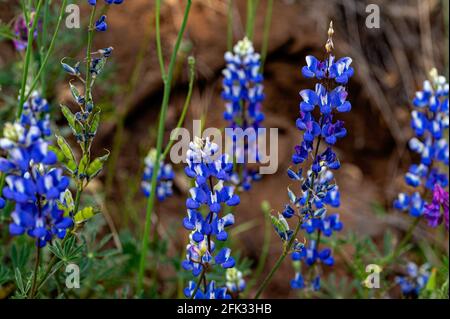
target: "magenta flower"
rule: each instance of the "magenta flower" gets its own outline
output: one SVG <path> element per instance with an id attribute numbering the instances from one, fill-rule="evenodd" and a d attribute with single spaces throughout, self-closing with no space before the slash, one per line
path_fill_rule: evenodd
<path id="1" fill-rule="evenodd" d="M 430 227 L 436 227 L 442 223 L 442 221 L 445 221 L 445 225 L 447 230 L 449 229 L 449 193 L 442 188 L 439 184 L 435 184 L 433 191 L 433 198 L 432 202 L 425 205 L 425 210 L 424 214 L 428 222 Z"/>

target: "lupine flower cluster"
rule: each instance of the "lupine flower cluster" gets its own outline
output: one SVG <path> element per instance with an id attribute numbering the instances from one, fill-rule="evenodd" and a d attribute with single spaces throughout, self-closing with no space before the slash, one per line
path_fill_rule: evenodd
<path id="1" fill-rule="evenodd" d="M 263 99 L 264 101 L 263 84 L 263 77 L 260 71 L 261 63 L 261 59 L 259 54 L 255 52 L 252 42 L 248 38 L 244 38 L 235 45 L 232 52 L 225 52 L 226 67 L 223 71 L 223 86 L 222 97 L 226 103 L 225 106 L 224 118 L 228 123 L 228 127 L 233 129 L 240 128 L 243 132 L 250 128 L 254 129 L 255 134 L 251 135 L 248 140 L 244 140 L 244 134 L 240 135 L 236 130 L 233 142 L 233 153 L 239 159 L 239 163 L 245 162 L 246 158 L 254 158 L 258 162 L 259 156 L 257 149 L 257 139 L 258 129 L 264 119 L 264 115 L 261 110 Z M 236 171 L 233 175 L 233 182 L 240 185 L 242 189 L 246 190 L 250 189 L 252 182 L 260 179 L 261 177 L 256 170 L 248 168 L 244 163 L 240 176 Z M 256 150 L 256 154 L 250 153 Z"/>
<path id="2" fill-rule="evenodd" d="M 69 179 L 63 175 L 63 169 L 53 167 L 57 162 L 56 154 L 49 149 L 50 143 L 48 139 L 51 134 L 48 111 L 49 107 L 48 102 L 35 92 L 25 104 L 21 118 L 14 123 L 7 123 L 4 128 L 4 137 L 0 139 L 0 149 L 6 153 L 6 157 L 0 157 L 0 171 L 6 175 L 6 185 L 3 190 L 3 196 L 16 204 L 11 216 L 12 221 L 9 226 L 10 235 L 21 235 L 25 233 L 36 240 L 36 244 L 40 247 L 44 246 L 55 237 L 64 238 L 68 229 L 74 225 L 71 216 L 67 216 L 58 206 L 58 202 L 63 200 L 63 195 L 69 185 Z"/>
<path id="3" fill-rule="evenodd" d="M 303 168 L 296 171 L 288 168 L 288 176 L 295 182 L 300 184 L 301 195 L 297 196 L 289 187 L 288 194 L 290 201 L 278 219 L 272 218 L 273 223 L 278 233 L 284 242 L 293 242 L 292 259 L 296 274 L 290 285 L 294 288 L 302 288 L 307 285 L 301 273 L 300 261 L 311 267 L 318 263 L 331 266 L 335 263 L 329 248 L 320 247 L 320 239 L 322 235 L 328 237 L 332 235 L 334 231 L 340 231 L 343 226 L 338 214 L 329 214 L 328 209 L 340 207 L 340 198 L 339 187 L 335 184 L 332 170 L 340 169 L 340 163 L 332 147 L 340 139 L 347 135 L 343 122 L 339 120 L 334 120 L 335 114 L 351 111 L 351 105 L 347 98 L 346 86 L 354 71 L 351 65 L 351 58 L 345 57 L 338 60 L 332 55 L 333 43 L 332 36 L 334 32 L 331 23 L 326 44 L 327 58 L 323 62 L 312 56 L 306 56 L 307 65 L 301 71 L 306 78 L 316 78 L 318 82 L 314 90 L 304 90 L 299 93 L 303 100 L 300 104 L 300 116 L 296 123 L 299 130 L 303 131 L 303 139 L 300 145 L 296 146 L 292 161 L 294 165 L 310 161 L 311 165 L 303 177 Z M 294 215 L 299 218 L 299 222 L 311 239 L 306 247 L 293 238 L 294 232 L 290 229 L 286 219 L 291 219 Z M 318 270 L 309 283 L 315 291 L 320 288 L 320 276 Z M 320 148 L 322 141 L 325 145 L 324 151 Z"/>
<path id="4" fill-rule="evenodd" d="M 443 221 L 437 208 L 442 200 L 445 191 L 442 188 L 448 187 L 448 179 L 447 174 L 439 170 L 438 163 L 449 166 L 449 147 L 444 135 L 444 131 L 449 127 L 449 102 L 448 98 L 449 90 L 449 85 L 444 77 L 438 75 L 435 68 L 430 73 L 430 80 L 426 80 L 423 86 L 423 90 L 416 93 L 416 96 L 413 101 L 414 110 L 411 112 L 412 118 L 411 124 L 416 136 L 409 141 L 409 146 L 411 150 L 419 154 L 421 159 L 420 163 L 411 165 L 409 171 L 405 176 L 405 183 L 416 190 L 411 194 L 400 193 L 398 197 L 394 202 L 394 207 L 401 211 L 408 211 L 411 216 L 418 217 L 425 215 L 431 227 L 436 227 Z M 437 184 L 439 187 L 435 192 L 433 203 L 427 203 L 426 196 L 428 192 L 433 192 Z"/>
<path id="5" fill-rule="evenodd" d="M 419 267 L 418 265 L 410 261 L 407 265 L 406 270 L 407 274 L 404 276 L 397 276 L 395 280 L 398 285 L 399 285 L 401 290 L 404 297 L 409 298 L 418 298 L 421 291 L 426 285 L 428 281 L 430 275 L 429 270 L 429 265 L 425 264 Z"/>
<path id="6" fill-rule="evenodd" d="M 206 284 L 206 272 L 210 267 L 217 265 L 225 269 L 235 267 L 235 261 L 231 254 L 231 250 L 226 247 L 217 252 L 215 240 L 226 241 L 228 237 L 226 229 L 234 223 L 234 216 L 230 213 L 224 216 L 221 213 L 223 205 L 232 206 L 238 205 L 240 201 L 239 196 L 234 193 L 234 187 L 225 185 L 230 181 L 230 176 L 233 169 L 233 165 L 227 154 L 218 155 L 218 145 L 207 139 L 196 138 L 191 144 L 186 156 L 187 165 L 185 169 L 187 176 L 195 180 L 195 186 L 190 189 L 190 197 L 186 200 L 187 214 L 183 221 L 184 227 L 191 232 L 189 237 L 190 241 L 187 247 L 186 259 L 181 263 L 184 269 L 192 272 L 195 277 L 200 277 L 206 290 L 199 287 L 192 280 L 185 290 L 186 297 L 191 297 L 195 294 L 194 298 L 200 299 L 205 298 L 211 299 L 216 298 L 229 298 L 226 287 L 217 288 L 214 281 Z"/>
<path id="7" fill-rule="evenodd" d="M 156 195 L 158 200 L 162 201 L 173 194 L 172 188 L 174 176 L 175 176 L 172 166 L 161 161 L 159 170 L 157 178 Z M 154 166 L 156 162 L 156 149 L 152 149 L 148 154 L 145 159 L 145 167 L 143 177 L 142 185 L 142 189 L 146 197 L 149 197 L 151 193 L 151 181 L 154 171 Z"/>

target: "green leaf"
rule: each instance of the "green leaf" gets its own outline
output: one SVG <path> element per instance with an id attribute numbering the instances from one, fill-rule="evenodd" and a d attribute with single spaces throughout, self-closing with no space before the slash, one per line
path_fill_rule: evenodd
<path id="1" fill-rule="evenodd" d="M 98 175 L 101 171 L 103 168 L 104 164 L 107 160 L 109 156 L 109 151 L 106 155 L 96 158 L 89 166 L 86 173 L 87 173 L 89 179 L 91 179 Z"/>
<path id="2" fill-rule="evenodd" d="M 91 207 L 86 207 L 76 213 L 74 217 L 76 223 L 81 223 L 86 221 L 93 217 L 96 214 L 93 208 Z"/>

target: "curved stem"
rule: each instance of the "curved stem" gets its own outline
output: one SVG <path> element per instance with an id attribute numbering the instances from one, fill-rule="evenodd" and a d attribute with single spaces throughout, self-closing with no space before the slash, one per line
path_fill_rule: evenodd
<path id="1" fill-rule="evenodd" d="M 24 67 L 22 76 L 20 93 L 19 102 L 19 107 L 17 113 L 17 118 L 21 117 L 23 110 L 23 105 L 25 101 L 25 94 L 26 84 L 28 76 L 28 72 L 31 59 L 32 45 L 33 43 L 34 33 L 38 22 L 43 0 L 39 0 L 37 7 L 35 16 L 31 27 L 28 31 L 28 39 L 26 52 L 25 57 Z"/>
<path id="2" fill-rule="evenodd" d="M 165 123 L 170 95 L 174 69 L 177 56 L 188 20 L 192 0 L 188 0 L 184 14 L 183 20 L 171 58 L 167 75 L 167 78 L 163 79 L 164 83 L 164 92 L 159 121 L 156 152 L 156 158 L 159 159 L 161 155 L 165 127 Z M 142 242 L 140 261 L 139 267 L 137 287 L 137 292 L 139 295 L 143 288 L 143 283 L 149 239 L 151 224 L 151 217 L 154 207 L 156 191 L 152 191 L 147 202 L 146 217 L 144 232 Z M 157 175 L 159 174 L 152 174 L 151 189 L 156 190 Z M 156 160 L 153 171 L 158 172 L 160 167 L 160 161 Z M 157 0 L 157 6 L 160 0 Z"/>
<path id="3" fill-rule="evenodd" d="M 300 218 L 292 235 L 289 241 L 284 247 L 283 252 L 259 288 L 256 294 L 254 299 L 258 299 L 263 291 L 264 291 L 268 284 L 271 280 L 273 276 L 279 268 L 286 257 L 291 250 L 292 247 L 295 242 L 296 237 L 303 223 L 303 218 Z M 311 187 L 308 191 L 307 197 L 305 202 L 310 208 L 311 204 L 310 202 L 312 190 L 314 186 L 316 175 L 317 174 L 313 173 L 311 179 Z M 314 161 L 317 157 L 320 146 L 321 141 L 321 137 L 319 135 L 316 147 L 314 157 Z M 323 127 L 323 119 L 320 126 Z"/>
<path id="4" fill-rule="evenodd" d="M 28 92 L 25 97 L 24 101 L 28 100 L 28 99 L 32 93 L 37 84 L 38 83 L 41 76 L 43 77 L 43 73 L 47 65 L 49 57 L 53 51 L 54 45 L 55 45 L 55 41 L 59 31 L 63 16 L 65 11 L 64 11 L 66 6 L 67 0 L 63 0 L 59 14 L 56 27 L 51 40 L 48 50 L 36 75 L 30 87 Z"/>
<path id="5" fill-rule="evenodd" d="M 188 92 L 183 106 L 182 113 L 179 119 L 175 129 L 174 132 L 174 136 L 176 136 L 184 122 L 191 100 L 193 91 L 195 76 L 195 59 L 192 57 L 190 57 L 189 66 L 190 70 L 189 75 L 189 83 Z M 168 145 L 166 147 L 161 157 L 161 161 L 164 161 L 168 154 L 175 141 L 175 140 L 171 138 Z"/>

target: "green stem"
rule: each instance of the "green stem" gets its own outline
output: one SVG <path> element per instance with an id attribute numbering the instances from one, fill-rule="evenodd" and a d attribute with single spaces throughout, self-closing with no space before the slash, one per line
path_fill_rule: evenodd
<path id="1" fill-rule="evenodd" d="M 290 251 L 294 242 L 295 242 L 295 238 L 298 233 L 300 229 L 302 224 L 301 219 L 297 224 L 296 228 L 291 238 L 288 243 L 284 248 L 282 253 L 271 270 L 262 283 L 257 292 L 254 299 L 258 299 L 267 286 L 270 282 L 273 276 L 277 271 L 286 257 Z"/>
<path id="2" fill-rule="evenodd" d="M 94 22 L 96 10 L 96 6 L 92 6 L 89 22 L 88 31 L 88 38 L 86 54 L 87 59 L 86 62 L 86 72 L 85 95 L 85 99 L 86 103 L 88 103 L 92 102 L 91 99 L 91 86 L 92 76 L 90 71 L 90 67 L 92 59 L 91 52 L 92 54 L 92 46 L 94 33 L 95 29 L 94 26 Z"/>
<path id="3" fill-rule="evenodd" d="M 195 76 L 195 58 L 191 57 L 189 59 L 189 82 L 188 91 L 183 107 L 181 115 L 179 119 L 176 127 L 174 131 L 174 136 L 176 136 L 184 122 L 191 100 L 193 91 Z M 166 147 L 161 157 L 161 161 L 164 161 L 168 154 L 175 141 L 176 140 L 170 139 L 169 143 Z"/>
<path id="4" fill-rule="evenodd" d="M 162 147 L 165 127 L 165 123 L 169 101 L 174 68 L 177 56 L 184 33 L 187 23 L 192 0 L 188 0 L 187 3 L 182 23 L 171 58 L 167 75 L 167 78 L 163 78 L 164 84 L 164 91 L 158 128 L 157 144 L 156 151 L 157 149 L 156 158 L 159 159 L 162 152 Z M 151 225 L 151 217 L 154 207 L 156 191 L 152 191 L 147 202 L 146 217 L 144 232 L 142 242 L 140 262 L 138 275 L 137 292 L 139 295 L 143 289 L 143 281 L 146 263 L 147 252 Z M 159 174 L 152 174 L 151 189 L 156 190 L 157 175 Z M 159 172 L 160 161 L 156 160 L 154 167 L 155 172 Z M 157 0 L 157 6 L 161 0 Z M 157 16 L 160 14 L 157 11 Z"/>
<path id="5" fill-rule="evenodd" d="M 55 30 L 52 37 L 48 50 L 41 64 L 40 68 L 37 73 L 24 100 L 26 101 L 29 98 L 40 79 L 42 76 L 42 83 L 44 86 L 45 80 L 44 73 L 50 56 L 53 51 L 56 40 L 60 27 L 64 14 L 67 1 L 68 0 L 63 0 L 63 1 L 59 14 Z"/>
<path id="6" fill-rule="evenodd" d="M 247 0 L 247 17 L 246 34 L 248 38 L 252 41 L 253 41 L 254 33 L 255 21 L 256 13 L 258 5 L 258 0 Z"/>
<path id="7" fill-rule="evenodd" d="M 36 293 L 37 282 L 37 278 L 39 269 L 41 253 L 41 249 L 39 245 L 36 245 L 36 258 L 35 262 L 33 275 L 32 284 L 30 295 L 30 299 L 33 299 Z"/>
<path id="8" fill-rule="evenodd" d="M 232 50 L 233 44 L 233 0 L 228 0 L 227 22 L 227 50 L 230 51 Z"/>
<path id="9" fill-rule="evenodd" d="M 255 299 L 258 299 L 267 286 L 271 280 L 273 276 L 279 268 L 286 257 L 291 250 L 292 247 L 295 242 L 296 237 L 303 223 L 303 219 L 301 217 L 297 224 L 293 234 L 288 242 L 284 247 L 283 251 L 279 258 L 259 288 L 255 296 Z M 312 189 L 314 186 L 316 175 L 314 172 L 311 179 L 311 189 L 308 190 L 308 192 L 305 203 L 307 203 L 311 209 L 310 197 L 311 199 Z M 313 159 L 316 159 L 319 151 L 321 141 L 321 137 L 319 135 Z M 323 119 L 320 126 L 323 127 Z"/>
<path id="10" fill-rule="evenodd" d="M 161 76 L 164 82 L 166 79 L 166 75 L 164 59 L 163 55 L 161 42 L 160 25 L 160 20 L 161 2 L 162 1 L 158 0 L 156 2 L 156 11 L 155 24 L 156 38 L 157 54 L 160 68 L 161 72 Z"/>
<path id="11" fill-rule="evenodd" d="M 264 66 L 267 56 L 270 31 L 273 13 L 273 0 L 268 0 L 266 11 L 265 21 L 264 23 L 263 40 L 261 54 L 261 68 L 260 72 L 263 73 Z"/>
<path id="12" fill-rule="evenodd" d="M 24 67 L 22 76 L 20 93 L 19 102 L 19 107 L 17 113 L 17 118 L 21 117 L 23 110 L 23 105 L 25 101 L 25 92 L 28 75 L 29 66 L 30 66 L 32 47 L 34 35 L 35 30 L 38 22 L 43 0 L 39 0 L 37 7 L 35 16 L 31 27 L 28 31 L 28 39 L 26 52 L 25 57 Z"/>
<path id="13" fill-rule="evenodd" d="M 394 251 L 388 257 L 383 264 L 384 265 L 388 264 L 393 260 L 397 258 L 401 251 L 407 243 L 408 243 L 412 236 L 416 227 L 417 227 L 420 222 L 421 218 L 417 217 L 414 221 L 409 227 L 405 235 L 402 240 L 396 247 Z"/>

